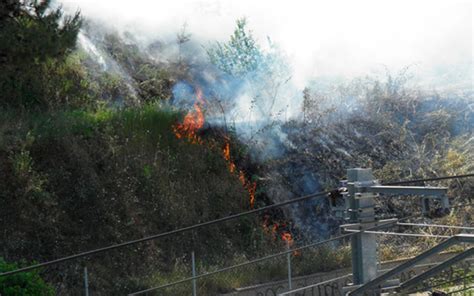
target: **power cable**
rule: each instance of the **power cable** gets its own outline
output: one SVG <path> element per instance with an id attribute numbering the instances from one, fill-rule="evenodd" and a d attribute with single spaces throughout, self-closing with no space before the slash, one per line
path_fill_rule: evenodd
<path id="1" fill-rule="evenodd" d="M 474 227 L 457 226 L 449 225 L 430 224 L 418 223 L 420 224 L 414 223 L 397 223 L 397 225 L 404 226 L 424 227 L 443 228 L 451 229 L 470 230 L 474 230 Z"/>
<path id="2" fill-rule="evenodd" d="M 425 234 L 407 233 L 393 232 L 373 231 L 364 231 L 366 233 L 372 234 L 387 235 L 401 236 L 414 237 L 418 237 L 437 238 L 449 238 L 452 236 L 440 235 Z M 358 230 L 354 230 L 346 229 L 347 232 L 358 233 L 362 232 L 362 231 Z"/>
<path id="3" fill-rule="evenodd" d="M 288 250 L 278 253 L 256 259 L 242 263 L 227 267 L 214 271 L 187 278 L 177 281 L 160 286 L 147 289 L 128 294 L 129 296 L 133 295 L 137 295 L 172 286 L 186 282 L 194 280 L 212 275 L 230 270 L 264 261 L 291 253 L 299 251 L 308 248 L 313 247 L 324 244 L 334 241 L 353 236 L 362 232 L 366 232 L 391 226 L 395 224 L 395 222 L 375 226 L 367 229 L 368 230 L 362 230 L 355 233 L 349 233 L 341 235 L 325 240 L 317 242 L 300 247 Z M 414 216 L 409 216 L 399 219 L 402 220 L 406 220 Z"/>
<path id="4" fill-rule="evenodd" d="M 88 251 L 37 264 L 11 271 L 0 273 L 0 277 L 16 274 L 16 273 L 28 271 L 68 261 L 112 250 L 139 243 L 161 238 L 180 233 L 201 228 L 207 226 L 220 223 L 256 213 L 261 212 L 275 208 L 321 196 L 327 196 L 339 189 L 332 189 L 332 190 L 320 192 L 300 197 L 271 205 L 256 209 L 209 221 L 162 233 L 141 238 Z M 406 184 L 426 181 L 443 180 L 449 179 L 473 177 L 474 174 L 465 174 L 463 175 L 449 176 L 433 178 L 409 180 L 396 182 L 387 183 L 383 185 L 391 185 Z"/>
<path id="5" fill-rule="evenodd" d="M 36 269 L 64 262 L 112 250 L 148 241 L 166 237 L 184 232 L 193 230 L 235 219 L 245 216 L 261 212 L 295 203 L 300 202 L 314 198 L 328 195 L 331 191 L 324 191 L 304 196 L 278 203 L 240 213 L 209 221 L 200 223 L 166 232 L 137 239 L 100 248 L 49 261 L 21 268 L 11 271 L 0 273 L 0 277 L 11 275 Z"/>
<path id="6" fill-rule="evenodd" d="M 446 176 L 429 178 L 419 179 L 407 180 L 399 181 L 384 183 L 381 185 L 396 185 L 407 184 L 423 182 L 431 181 L 435 181 L 452 179 L 456 179 L 474 177 L 474 173 L 470 173 L 468 174 L 457 175 L 451 176 Z"/>

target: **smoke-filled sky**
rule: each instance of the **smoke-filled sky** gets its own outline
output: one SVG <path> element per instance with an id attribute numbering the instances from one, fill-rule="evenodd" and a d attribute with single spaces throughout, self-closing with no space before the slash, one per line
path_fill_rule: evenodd
<path id="1" fill-rule="evenodd" d="M 195 40 L 205 45 L 212 41 L 225 41 L 232 33 L 237 18 L 246 17 L 250 28 L 263 47 L 267 43 L 267 36 L 288 55 L 294 70 L 294 79 L 300 86 L 311 78 L 325 76 L 349 76 L 369 74 L 374 70 L 380 70 L 383 64 L 393 71 L 414 63 L 421 74 L 466 82 L 472 87 L 473 35 L 473 3 L 469 0 L 415 0 L 382 0 L 319 1 L 243 0 L 178 0 L 168 1 L 146 0 L 59 0 L 67 10 L 74 10 L 79 8 L 84 16 L 101 20 L 120 29 L 133 29 L 148 38 L 164 38 L 177 33 L 185 22 Z"/>

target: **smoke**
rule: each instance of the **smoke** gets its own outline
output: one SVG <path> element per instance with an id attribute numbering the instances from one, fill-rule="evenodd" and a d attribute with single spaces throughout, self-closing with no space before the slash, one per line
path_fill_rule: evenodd
<path id="1" fill-rule="evenodd" d="M 89 55 L 101 67 L 102 71 L 107 71 L 108 67 L 104 57 L 99 51 L 92 41 L 86 36 L 81 32 L 80 32 L 78 36 L 78 42 Z"/>
<path id="2" fill-rule="evenodd" d="M 468 1 L 419 1 L 415 3 L 407 1 L 333 1 L 324 3 L 316 1 L 300 1 L 290 6 L 287 1 L 249 1 L 186 0 L 161 2 L 140 0 L 136 1 L 120 1 L 61 0 L 60 4 L 69 11 L 81 10 L 83 16 L 120 32 L 143 49 L 150 49 L 150 44 L 159 43 L 153 59 L 162 62 L 171 61 L 182 54 L 195 60 L 194 64 L 205 93 L 214 93 L 217 97 L 232 100 L 234 104 L 225 119 L 235 124 L 240 134 L 246 134 L 248 138 L 271 120 L 287 121 L 298 117 L 301 109 L 303 87 L 308 86 L 317 87 L 323 84 L 338 84 L 356 77 L 377 73 L 396 72 L 410 64 L 416 78 L 412 81 L 426 88 L 440 89 L 454 87 L 472 90 L 472 3 Z M 209 61 L 204 48 L 209 48 L 216 42 L 226 42 L 235 28 L 235 20 L 246 16 L 249 28 L 263 50 L 268 52 L 275 51 L 271 67 L 280 68 L 272 72 L 284 75 L 279 77 L 267 77 L 253 73 L 243 80 L 223 76 L 209 69 Z M 191 38 L 184 51 L 176 46 L 176 36 L 183 28 L 183 24 Z M 84 36 L 80 36 L 80 42 L 91 55 L 100 58 Z M 278 90 L 274 94 L 267 90 Z"/>
<path id="3" fill-rule="evenodd" d="M 118 0 L 93 1 L 89 0 L 61 0 L 60 4 L 68 11 L 80 10 L 85 18 L 104 24 L 105 27 L 90 25 L 88 31 L 114 29 L 147 52 L 152 44 L 156 51 L 150 55 L 159 62 L 175 60 L 182 55 L 194 60 L 191 75 L 203 89 L 206 98 L 216 99 L 207 106 L 214 115 L 207 118 L 209 123 L 233 127 L 242 138 L 261 148 L 255 150 L 259 158 L 267 159 L 279 154 L 283 144 L 288 145 L 287 136 L 278 125 L 268 125 L 274 121 L 286 122 L 291 119 L 299 119 L 303 100 L 302 89 L 308 86 L 322 93 L 330 86 L 337 85 L 359 76 L 391 73 L 395 73 L 409 65 L 416 78 L 411 81 L 422 87 L 439 90 L 454 87 L 472 92 L 472 3 L 468 1 L 371 1 L 300 1 L 290 5 L 287 1 L 213 0 L 187 0 L 162 2 L 139 0 L 133 2 Z M 261 62 L 276 69 L 262 73 L 251 72 L 244 77 L 234 77 L 221 72 L 212 67 L 204 49 L 209 48 L 216 42 L 226 42 L 235 28 L 235 20 L 246 17 L 249 28 L 263 50 L 273 57 Z M 104 59 L 87 37 L 81 34 L 79 41 L 86 51 L 108 72 L 113 64 L 115 72 L 121 74 L 131 90 L 131 78 L 110 58 Z M 173 92 L 175 106 L 185 110 L 193 106 L 192 86 L 186 86 L 188 90 L 183 95 L 183 83 L 177 83 Z M 177 48 L 176 37 L 179 32 L 190 34 L 191 40 L 182 48 Z M 339 98 L 332 96 L 331 100 L 348 106 L 343 112 L 356 107 L 348 97 Z M 182 32 L 184 24 L 187 32 Z"/>
<path id="4" fill-rule="evenodd" d="M 205 46 L 214 41 L 225 41 L 234 29 L 236 19 L 246 17 L 254 34 L 264 47 L 268 36 L 287 54 L 293 69 L 293 81 L 298 88 L 303 88 L 308 81 L 320 77 L 351 77 L 363 75 L 379 69 L 382 64 L 393 70 L 409 65 L 415 64 L 424 83 L 430 86 L 441 82 L 463 84 L 472 87 L 472 1 L 379 1 L 373 0 L 351 1 L 299 1 L 293 2 L 274 0 L 253 1 L 249 0 L 230 0 L 226 1 L 210 0 L 153 1 L 141 0 L 133 1 L 117 0 L 61 0 L 66 9 L 72 11 L 79 9 L 85 17 L 100 20 L 115 28 L 135 32 L 137 40 L 147 41 L 156 38 L 173 38 L 185 22 L 193 38 Z"/>
<path id="5" fill-rule="evenodd" d="M 302 120 L 303 88 L 308 86 L 318 92 L 314 96 L 318 108 L 315 113 L 326 114 L 326 119 L 315 116 L 307 122 L 319 120 L 342 120 L 360 111 L 360 97 L 365 98 L 365 89 L 358 89 L 349 83 L 353 78 L 367 75 L 378 78 L 388 73 L 396 73 L 410 65 L 416 79 L 412 82 L 427 88 L 458 88 L 472 93 L 472 3 L 468 1 L 385 1 L 372 0 L 354 1 L 311 1 L 247 0 L 183 0 L 179 1 L 61 0 L 63 7 L 70 12 L 80 9 L 84 17 L 101 23 L 124 34 L 128 42 L 133 42 L 145 51 L 155 48 L 150 57 L 160 62 L 169 61 L 181 56 L 194 60 L 188 74 L 202 90 L 208 103 L 205 109 L 213 115 L 205 118 L 208 124 L 232 127 L 240 138 L 249 144 L 250 152 L 256 160 L 267 161 L 294 153 L 294 159 L 282 164 L 283 177 L 278 166 L 268 172 L 271 197 L 276 200 L 311 193 L 322 188 L 321 174 L 316 174 L 310 164 L 313 147 L 308 147 L 304 128 L 287 124 L 291 119 Z M 222 72 L 212 66 L 204 49 L 218 42 L 226 42 L 235 29 L 236 20 L 245 16 L 249 27 L 264 52 L 271 54 L 271 58 L 260 61 L 275 70 L 265 72 L 251 71 L 243 77 L 235 77 Z M 345 159 L 347 165 L 353 161 L 346 139 L 333 131 L 324 131 L 312 143 L 331 159 Z M 310 231 L 317 233 L 327 233 L 328 227 L 333 224 L 328 215 L 308 213 L 295 208 L 291 210 L 298 225 L 311 224 Z M 183 110 L 192 110 L 196 87 L 187 81 L 179 81 L 173 87 L 172 104 Z M 80 43 L 104 70 L 127 73 L 101 52 L 86 35 L 80 35 Z M 185 23 L 192 40 L 182 48 L 177 48 L 176 37 Z M 367 137 L 351 127 L 350 135 L 359 138 Z M 335 90 L 335 86 L 345 84 L 349 91 Z M 368 79 L 358 85 L 374 85 Z M 317 205 L 325 208 L 316 202 L 304 209 Z M 294 185 L 287 188 L 286 183 Z"/>

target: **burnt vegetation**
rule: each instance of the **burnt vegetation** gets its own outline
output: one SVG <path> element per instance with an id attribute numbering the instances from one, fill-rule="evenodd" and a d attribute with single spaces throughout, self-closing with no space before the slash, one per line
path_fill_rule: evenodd
<path id="1" fill-rule="evenodd" d="M 173 44 L 156 40 L 143 47 L 131 34 L 117 32 L 81 18 L 79 14 L 65 18 L 61 9 L 50 10 L 50 1 L 24 1 L 8 0 L 0 3 L 0 217 L 1 271 L 17 267 L 3 262 L 40 262 L 175 229 L 336 186 L 348 167 L 372 167 L 377 177 L 384 181 L 472 172 L 474 168 L 472 92 L 424 92 L 408 85 L 408 72 L 377 78 L 366 78 L 322 88 L 317 82 L 305 88 L 299 120 L 281 121 L 285 106 L 278 102 L 288 94 L 282 90 L 291 78 L 275 46 L 265 53 L 247 30 L 245 20 L 239 20 L 230 42 L 212 44 L 206 53 L 197 50 L 184 25 Z M 59 295 L 79 295 L 83 265 L 92 273 L 91 290 L 94 295 L 109 295 L 133 291 L 189 276 L 190 251 L 195 251 L 203 270 L 229 265 L 285 249 L 280 235 L 291 233 L 297 243 L 326 237 L 335 232 L 340 221 L 331 216 L 327 199 L 249 217 L 181 235 L 117 250 L 90 258 L 41 270 L 40 274 L 47 284 L 35 273 L 24 279 L 40 291 L 31 295 L 50 295 L 52 287 Z M 212 120 L 197 132 L 198 142 L 176 137 L 175 128 L 193 106 L 180 100 L 176 86 L 183 82 L 193 90 L 205 86 L 203 113 Z M 251 90 L 250 115 L 265 120 L 242 138 L 233 111 L 237 103 L 229 96 L 235 84 L 244 84 Z M 309 253 L 307 262 L 294 272 L 300 275 L 348 266 L 347 251 L 335 255 L 331 248 Z M 233 283 L 207 282 L 208 294 L 275 278 L 255 269 Z M 453 202 L 469 200 L 473 185 L 472 180 L 447 182 Z M 405 215 L 413 211 L 411 202 L 400 201 L 380 202 L 380 213 Z M 472 220 L 472 206 L 454 210 L 445 223 L 466 223 Z M 18 290 L 8 290 L 8 282 L 0 287 L 1 295 L 17 295 Z M 230 156 L 226 158 L 222 150 L 230 143 Z M 395 250 L 384 252 L 386 259 L 394 258 Z M 250 184 L 255 184 L 254 201 L 250 198 Z M 270 146 L 280 152 L 270 157 L 268 151 Z M 204 69 L 213 79 L 201 78 Z M 320 270 L 312 269 L 317 261 Z"/>
<path id="2" fill-rule="evenodd" d="M 474 121 L 471 94 L 442 94 L 417 90 L 407 85 L 408 75 L 405 70 L 395 75 L 387 74 L 383 79 L 375 80 L 371 78 L 359 79 L 330 90 L 309 87 L 304 92 L 303 121 L 292 121 L 283 125 L 283 129 L 288 132 L 288 142 L 282 144 L 285 150 L 284 157 L 268 161 L 266 165 L 272 184 L 269 188 L 277 188 L 272 196 L 278 196 L 279 192 L 295 192 L 307 194 L 317 189 L 337 187 L 337 182 L 343 178 L 348 167 L 373 167 L 376 178 L 385 182 L 408 179 L 431 177 L 471 172 L 474 164 L 472 160 L 473 155 L 472 128 Z M 332 217 L 328 200 L 312 202 L 311 207 L 315 209 L 302 217 L 301 225 L 307 225 L 312 234 L 316 227 L 318 235 L 326 233 L 328 229 L 337 230 L 337 226 L 341 221 Z M 419 210 L 417 200 L 405 198 L 380 202 L 379 214 L 389 216 L 393 215 L 406 216 Z M 443 183 L 451 188 L 452 204 L 471 201 L 472 181 L 467 180 Z M 300 209 L 297 205 L 295 212 L 307 211 L 308 205 L 302 205 Z M 470 215 L 458 213 L 461 220 Z"/>

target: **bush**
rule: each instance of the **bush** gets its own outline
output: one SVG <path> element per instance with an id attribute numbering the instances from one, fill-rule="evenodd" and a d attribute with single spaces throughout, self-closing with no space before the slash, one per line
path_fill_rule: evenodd
<path id="1" fill-rule="evenodd" d="M 61 9 L 50 10 L 50 0 L 36 1 L 30 0 L 26 1 L 14 0 L 12 1 L 3 1 L 0 5 L 0 55 L 0 90 L 0 106 L 31 108 L 46 108 L 51 105 L 50 98 L 51 93 L 50 86 L 56 91 L 58 85 L 50 82 L 51 78 L 62 78 L 64 61 L 75 46 L 78 32 L 81 25 L 81 19 L 79 13 L 72 17 L 64 17 Z M 62 82 L 65 88 L 80 82 L 76 79 L 71 84 L 65 78 Z"/>
<path id="2" fill-rule="evenodd" d="M 95 111 L 63 111 L 49 114 L 39 113 L 0 113 L 0 150 L 0 223 L 3 227 L 0 243 L 9 255 L 9 260 L 46 260 L 190 225 L 250 209 L 249 196 L 236 175 L 230 173 L 218 142 L 208 145 L 193 144 L 176 138 L 172 126 L 178 122 L 180 114 L 152 105 L 118 110 L 101 108 Z M 255 241 L 261 230 L 256 216 L 204 229 L 178 237 L 167 238 L 154 242 L 112 252 L 92 261 L 87 266 L 95 279 L 91 284 L 91 291 L 108 293 L 129 291 L 132 278 L 145 277 L 157 269 L 165 273 L 169 273 L 174 261 L 193 251 L 212 262 L 218 262 L 228 254 L 249 254 L 258 251 Z M 70 294 L 78 289 L 75 264 L 71 264 L 61 273 L 46 273 L 47 281 L 64 283 L 60 292 Z M 61 278 L 61 274 L 67 274 L 67 279 Z M 206 142 L 214 141 L 210 137 Z"/>
<path id="3" fill-rule="evenodd" d="M 37 271 L 30 271 L 8 276 L 0 277 L 0 295 L 5 296 L 16 296 L 20 295 L 25 296 L 45 296 L 54 295 L 54 289 L 42 279 Z M 18 264 L 12 263 L 8 263 L 3 260 L 3 258 L 0 258 L 0 272 L 3 272 L 15 270 L 19 268 Z"/>

